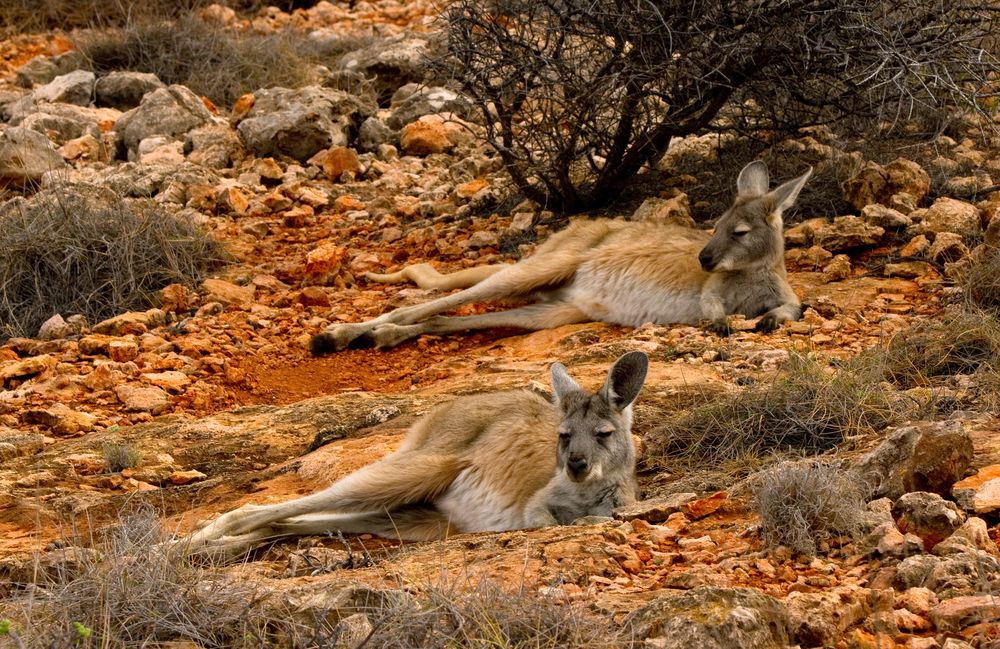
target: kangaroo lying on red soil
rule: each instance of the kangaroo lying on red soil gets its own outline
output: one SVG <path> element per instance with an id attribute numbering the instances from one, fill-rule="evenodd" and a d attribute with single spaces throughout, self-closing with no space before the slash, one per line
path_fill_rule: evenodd
<path id="1" fill-rule="evenodd" d="M 631 434 L 632 404 L 644 382 L 649 361 L 643 352 L 628 352 L 612 365 L 604 385 L 594 394 L 582 389 L 558 362 L 551 366 L 551 382 L 554 404 L 530 390 L 516 390 L 463 397 L 436 408 L 413 424 L 398 451 L 341 479 L 320 492 L 277 504 L 244 506 L 223 515 L 182 541 L 193 551 L 212 551 L 235 555 L 271 538 L 334 532 L 367 533 L 407 540 L 434 540 L 455 532 L 498 531 L 568 523 L 587 515 L 610 516 L 613 510 L 636 500 L 635 451 Z"/>
<path id="2" fill-rule="evenodd" d="M 510 327 L 534 330 L 593 320 L 636 327 L 648 322 L 660 324 L 706 322 L 709 329 L 723 336 L 729 333 L 727 315 L 740 313 L 749 318 L 761 316 L 755 329 L 769 333 L 783 321 L 800 319 L 802 310 L 799 300 L 789 284 L 784 263 L 783 212 L 792 206 L 812 170 L 769 191 L 768 171 L 763 162 L 755 161 L 745 166 L 737 179 L 737 195 L 732 206 L 718 219 L 714 234 L 668 224 L 604 219 L 575 222 L 543 243 L 532 256 L 513 265 L 503 264 L 475 267 L 444 276 L 427 264 L 412 265 L 390 275 L 366 274 L 369 280 L 394 283 L 411 279 L 422 288 L 465 289 L 421 304 L 396 309 L 364 323 L 333 324 L 312 339 L 311 348 L 316 355 L 351 348 L 389 348 L 416 336 L 497 327 Z M 471 316 L 451 317 L 437 315 L 471 302 L 512 299 L 527 302 L 528 306 Z"/>

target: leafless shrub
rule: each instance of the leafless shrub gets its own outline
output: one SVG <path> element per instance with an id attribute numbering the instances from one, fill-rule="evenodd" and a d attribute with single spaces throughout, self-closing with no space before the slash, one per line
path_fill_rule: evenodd
<path id="1" fill-rule="evenodd" d="M 123 515 L 92 552 L 73 553 L 72 567 L 48 573 L 38 572 L 39 580 L 5 602 L 4 610 L 25 647 L 146 647 L 169 641 L 184 640 L 205 647 L 261 646 L 257 625 L 262 626 L 257 608 L 260 596 L 249 583 L 225 578 L 206 568 L 196 568 L 163 544 L 155 513 L 150 508 Z"/>
<path id="2" fill-rule="evenodd" d="M 877 366 L 859 361 L 836 371 L 830 371 L 804 356 L 793 354 L 782 371 L 773 380 L 719 396 L 670 421 L 651 434 L 651 445 L 658 457 L 653 462 L 686 461 L 696 465 L 728 463 L 751 466 L 776 453 L 817 453 L 833 448 L 850 437 L 879 431 L 899 419 L 904 411 L 896 398 L 880 384 L 881 374 Z"/>
<path id="3" fill-rule="evenodd" d="M 930 385 L 935 378 L 974 373 L 982 369 L 1000 370 L 1000 322 L 993 316 L 984 312 L 975 312 L 951 310 L 929 320 L 920 321 L 894 336 L 882 351 L 880 360 L 887 378 L 903 388 Z"/>
<path id="4" fill-rule="evenodd" d="M 863 486 L 844 471 L 834 466 L 808 462 L 784 462 L 752 476 L 749 481 L 754 508 L 760 519 L 762 541 L 769 547 L 785 546 L 798 553 L 812 556 L 816 554 L 818 543 L 834 535 L 855 534 L 859 530 L 866 500 Z"/>
<path id="5" fill-rule="evenodd" d="M 587 615 L 579 607 L 541 598 L 507 592 L 492 582 L 483 581 L 464 593 L 448 588 L 429 588 L 419 594 L 414 602 L 407 602 L 395 607 L 385 606 L 367 613 L 373 627 L 365 646 L 393 649 L 448 649 L 454 647 L 479 647 L 551 649 L 610 649 L 630 646 L 628 639 L 619 635 L 607 621 L 602 622 Z"/>
<path id="6" fill-rule="evenodd" d="M 170 283 L 193 284 L 226 260 L 223 247 L 187 220 L 173 216 L 151 201 L 125 199 L 106 189 L 75 186 L 45 190 L 28 199 L 14 198 L 0 205 L 0 340 L 13 336 L 33 335 L 44 321 L 56 313 L 67 314 L 84 313 L 92 322 L 126 311 L 149 307 L 155 291 Z"/>
<path id="7" fill-rule="evenodd" d="M 983 47 L 1000 9 L 969 0 L 941 4 L 912 0 L 813 0 L 691 3 L 674 0 L 609 1 L 454 0 L 444 13 L 449 56 L 442 62 L 474 100 L 485 121 L 487 141 L 498 151 L 512 180 L 526 196 L 546 206 L 575 212 L 610 199 L 643 167 L 659 160 L 674 137 L 713 131 L 793 131 L 801 127 L 851 119 L 888 126 L 901 123 L 926 105 L 977 110 L 989 76 L 996 68 L 995 56 Z"/>
<path id="8" fill-rule="evenodd" d="M 1000 316 L 1000 250 L 990 247 L 972 261 L 964 271 L 961 281 L 965 306 L 972 311 L 981 310 L 993 316 Z"/>

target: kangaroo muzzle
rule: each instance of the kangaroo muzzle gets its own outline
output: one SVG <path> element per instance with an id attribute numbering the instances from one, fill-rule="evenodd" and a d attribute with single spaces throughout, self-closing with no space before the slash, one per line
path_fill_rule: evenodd
<path id="1" fill-rule="evenodd" d="M 702 269 L 708 272 L 712 272 L 715 268 L 717 264 L 711 251 L 708 250 L 708 245 L 699 253 L 698 259 Z"/>

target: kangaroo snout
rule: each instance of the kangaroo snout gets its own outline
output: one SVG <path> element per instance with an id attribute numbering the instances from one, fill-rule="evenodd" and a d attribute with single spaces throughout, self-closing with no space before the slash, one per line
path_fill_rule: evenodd
<path id="1" fill-rule="evenodd" d="M 567 473 L 572 480 L 579 482 L 586 478 L 589 471 L 589 462 L 585 457 L 575 456 L 571 456 L 567 463 Z"/>
<path id="2" fill-rule="evenodd" d="M 707 246 L 701 250 L 698 257 L 701 267 L 707 272 L 713 271 L 716 265 L 713 254 L 709 251 Z"/>

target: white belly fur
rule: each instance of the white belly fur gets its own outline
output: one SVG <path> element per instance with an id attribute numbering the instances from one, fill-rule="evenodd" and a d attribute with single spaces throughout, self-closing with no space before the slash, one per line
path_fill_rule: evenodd
<path id="1" fill-rule="evenodd" d="M 509 498 L 503 498 L 487 485 L 482 484 L 480 477 L 472 467 L 461 472 L 435 504 L 448 518 L 452 526 L 463 532 L 484 531 L 502 531 L 523 528 L 523 506 L 509 505 Z"/>
<path id="2" fill-rule="evenodd" d="M 570 302 L 594 320 L 636 327 L 648 322 L 663 324 L 681 323 L 696 324 L 702 319 L 699 290 L 687 289 L 672 289 L 646 281 L 617 277 L 596 277 L 592 275 L 578 276 L 575 282 L 566 289 L 566 295 Z"/>

